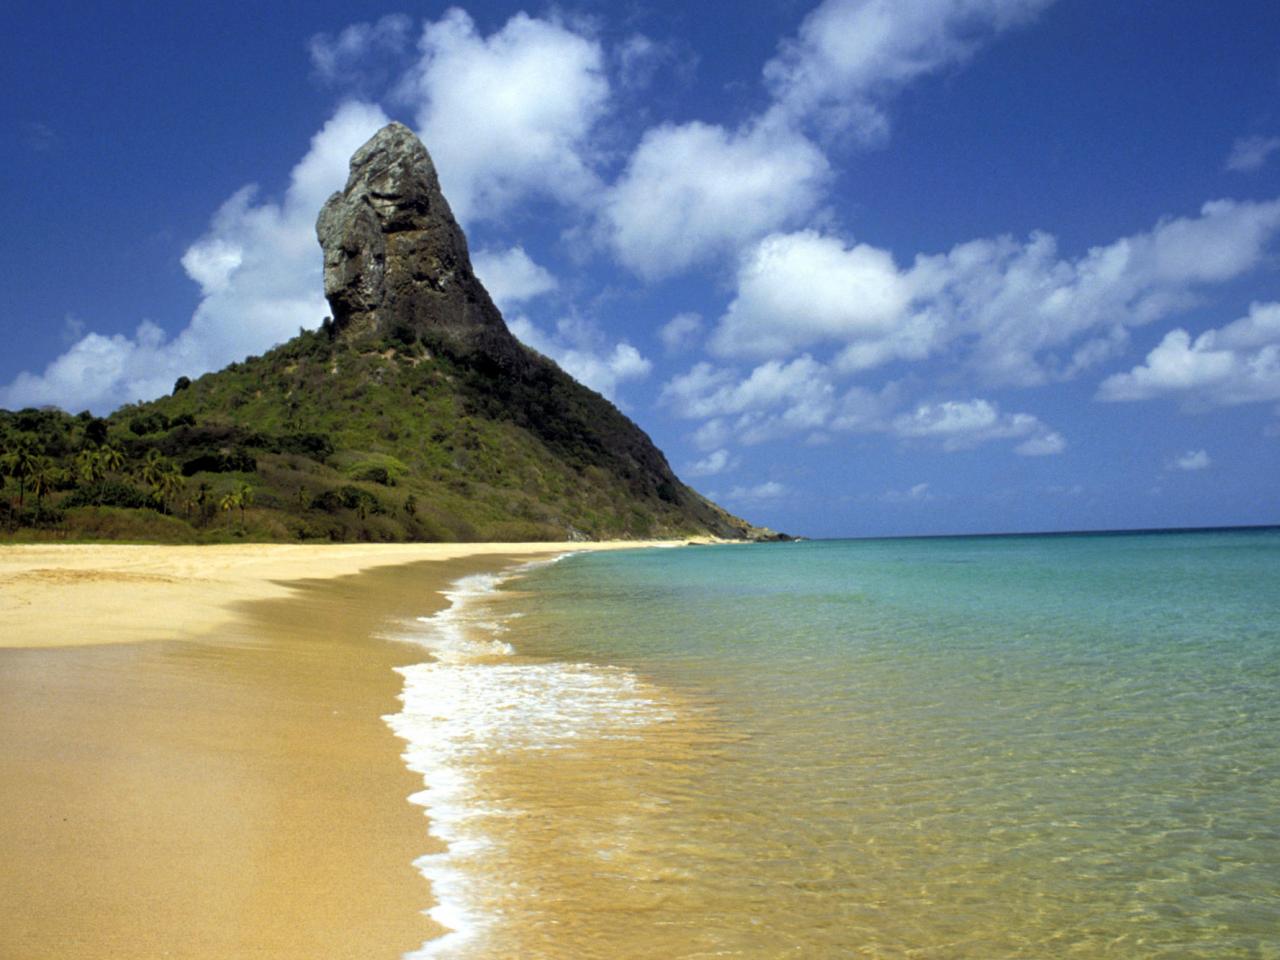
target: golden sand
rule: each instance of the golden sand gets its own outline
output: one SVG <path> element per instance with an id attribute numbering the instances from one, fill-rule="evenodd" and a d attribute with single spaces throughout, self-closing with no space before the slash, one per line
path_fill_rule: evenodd
<path id="1" fill-rule="evenodd" d="M 576 544 L 159 547 L 155 546 L 13 546 L 0 551 L 0 661 L 0 958 L 134 957 L 396 957 L 438 933 L 423 914 L 431 894 L 411 864 L 430 844 L 421 810 L 405 801 L 422 784 L 399 763 L 400 743 L 379 718 L 396 710 L 399 679 L 390 668 L 422 658 L 419 651 L 375 636 L 390 619 L 427 614 L 443 602 L 438 591 L 463 574 L 505 566 L 519 558 L 583 548 Z"/>
<path id="2" fill-rule="evenodd" d="M 585 544 L 557 543 L 505 544 L 365 544 L 343 545 L 251 544 L 196 546 L 118 545 L 0 545 L 0 647 L 35 647 L 134 642 L 141 640 L 184 639 L 201 636 L 236 619 L 236 602 L 289 596 L 291 582 L 305 579 L 339 577 L 374 568 L 423 561 L 440 561 L 498 556 L 559 554 L 570 550 L 627 548 L 657 544 L 626 541 Z"/>

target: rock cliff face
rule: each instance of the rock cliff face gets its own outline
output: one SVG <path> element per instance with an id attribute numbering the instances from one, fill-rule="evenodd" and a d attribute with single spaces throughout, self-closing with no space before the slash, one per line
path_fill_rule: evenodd
<path id="1" fill-rule="evenodd" d="M 324 253 L 324 285 L 337 327 L 346 338 L 409 332 L 447 343 L 456 353 L 482 349 L 510 358 L 521 351 L 472 269 L 466 241 L 441 191 L 434 165 L 425 147 L 407 127 L 394 122 L 383 128 L 353 156 L 345 190 L 330 197 L 318 217 L 317 234 Z"/>
<path id="2" fill-rule="evenodd" d="M 663 524 L 735 538 L 765 539 L 777 536 L 731 515 L 681 483 L 647 435 L 604 398 L 571 379 L 551 361 L 521 344 L 511 333 L 471 267 L 466 241 L 441 191 L 433 163 L 425 147 L 407 127 L 394 122 L 377 133 L 353 155 L 346 189 L 330 198 L 320 213 L 316 231 L 324 253 L 324 279 L 337 337 L 355 345 L 382 341 L 413 342 L 453 365 L 464 406 L 520 428 L 572 468 L 609 477 L 620 501 L 630 500 L 667 517 Z"/>

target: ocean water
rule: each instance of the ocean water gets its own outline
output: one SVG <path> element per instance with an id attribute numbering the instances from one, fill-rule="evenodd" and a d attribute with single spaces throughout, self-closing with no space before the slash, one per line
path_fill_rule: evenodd
<path id="1" fill-rule="evenodd" d="M 466 958 L 1038 958 L 1057 957 L 1280 958 L 1280 529 L 1132 534 L 816 542 L 585 554 L 457 584 L 448 611 L 393 628 L 396 637 L 431 651 L 424 663 L 405 668 L 404 710 L 389 719 L 426 787 L 415 797 L 430 817 L 420 867 L 439 900 L 432 914 L 452 931 L 415 955 Z"/>

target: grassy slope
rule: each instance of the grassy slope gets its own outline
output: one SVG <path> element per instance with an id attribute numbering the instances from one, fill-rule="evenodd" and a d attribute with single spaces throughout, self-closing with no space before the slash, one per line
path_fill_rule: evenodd
<path id="1" fill-rule="evenodd" d="M 127 463 L 108 478 L 114 492 L 106 502 L 128 502 L 121 488 L 134 487 L 143 499 L 152 492 L 136 478 L 143 459 L 153 447 L 186 473 L 184 488 L 168 497 L 165 517 L 153 508 L 77 505 L 72 458 L 91 442 L 93 418 L 46 411 L 0 412 L 0 443 L 10 443 L 20 433 L 33 436 L 65 473 L 57 488 L 43 498 L 44 517 L 34 516 L 29 493 L 23 530 L 11 506 L 4 520 L 11 536 L 154 540 L 175 542 L 246 538 L 276 540 L 511 540 L 672 536 L 732 532 L 733 519 L 682 485 L 660 479 L 650 450 L 637 449 L 621 413 L 553 368 L 540 372 L 539 384 L 509 383 L 413 344 L 387 341 L 361 348 L 309 331 L 266 354 L 202 377 L 167 398 L 122 408 L 107 418 L 107 444 L 124 452 Z M 218 509 L 224 495 L 248 485 L 253 501 L 246 509 Z M 11 477 L 4 488 L 9 500 L 16 498 L 17 484 Z"/>

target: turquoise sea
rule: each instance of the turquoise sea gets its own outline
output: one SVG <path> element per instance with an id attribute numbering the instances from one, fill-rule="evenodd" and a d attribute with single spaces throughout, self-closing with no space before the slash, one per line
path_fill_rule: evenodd
<path id="1" fill-rule="evenodd" d="M 440 900 L 435 915 L 456 933 L 424 946 L 421 956 L 720 958 L 1280 957 L 1280 528 L 1214 531 L 833 541 L 592 553 L 458 585 L 448 612 L 401 627 L 399 638 L 428 647 L 433 657 L 405 671 L 405 711 L 389 719 L 427 785 L 420 796 L 442 848 L 419 862 Z"/>

